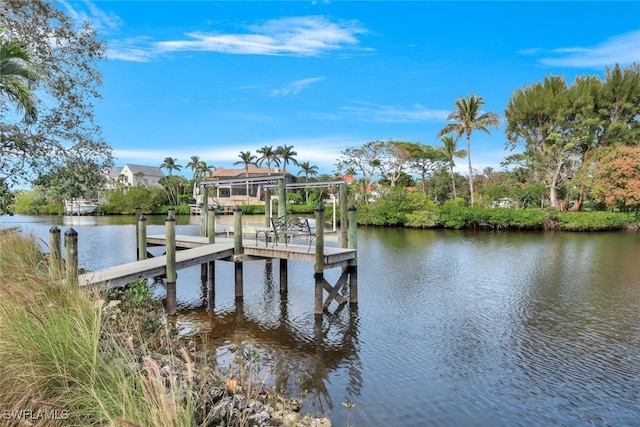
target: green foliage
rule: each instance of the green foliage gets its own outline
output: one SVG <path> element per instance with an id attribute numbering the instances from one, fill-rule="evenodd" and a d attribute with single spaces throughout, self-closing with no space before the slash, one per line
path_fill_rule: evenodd
<path id="1" fill-rule="evenodd" d="M 600 231 L 621 229 L 635 225 L 637 226 L 637 219 L 633 214 L 618 212 L 562 212 L 557 214 L 557 220 L 561 228 L 565 230 L 580 231 Z"/>
<path id="2" fill-rule="evenodd" d="M 363 224 L 372 225 L 401 226 L 406 224 L 411 221 L 422 224 L 429 221 L 427 218 L 416 217 L 416 211 L 426 211 L 435 210 L 435 204 L 428 199 L 424 194 L 416 192 L 409 191 L 404 188 L 394 187 L 382 195 L 374 203 L 358 203 L 358 222 Z M 415 215 L 410 219 L 408 215 L 413 214 Z"/>

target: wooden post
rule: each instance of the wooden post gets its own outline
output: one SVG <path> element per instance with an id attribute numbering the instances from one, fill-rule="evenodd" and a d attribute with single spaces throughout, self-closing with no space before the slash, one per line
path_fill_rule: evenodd
<path id="1" fill-rule="evenodd" d="M 266 228 L 271 226 L 270 220 L 271 216 L 271 192 L 269 188 L 265 189 L 265 224 Z"/>
<path id="2" fill-rule="evenodd" d="M 65 240 L 66 256 L 66 278 L 69 285 L 78 286 L 78 234 L 72 227 L 65 232 L 64 242 Z"/>
<path id="3" fill-rule="evenodd" d="M 216 213 L 215 215 L 216 210 L 212 205 L 207 208 L 208 213 L 207 218 L 207 233 L 209 244 L 215 243 L 216 225 Z"/>
<path id="4" fill-rule="evenodd" d="M 286 195 L 285 178 L 283 175 L 283 179 L 278 179 L 278 217 L 282 217 L 286 215 Z"/>
<path id="5" fill-rule="evenodd" d="M 208 205 L 208 200 L 209 198 L 208 193 L 208 189 L 205 185 L 202 188 L 202 201 L 203 199 L 201 210 L 200 208 L 200 213 L 201 237 L 206 237 L 208 232 L 208 212 L 209 214 Z"/>
<path id="6" fill-rule="evenodd" d="M 139 237 L 138 233 L 139 231 L 137 227 L 136 228 L 136 258 L 139 259 L 138 257 L 139 251 L 139 245 L 138 247 L 139 241 Z M 136 206 L 135 209 L 135 217 L 137 221 L 139 219 L 142 214 L 142 210 L 140 206 Z"/>
<path id="7" fill-rule="evenodd" d="M 234 214 L 234 255 L 238 257 L 243 254 L 242 235 L 242 209 L 237 205 L 233 208 Z M 243 295 L 243 263 L 237 259 L 234 261 L 235 267 L 235 295 L 236 299 L 242 299 Z"/>
<path id="8" fill-rule="evenodd" d="M 176 283 L 177 279 L 176 264 L 176 248 L 175 225 L 175 217 L 168 215 L 165 222 L 166 238 L 166 269 L 167 291 L 167 313 L 171 316 L 176 315 L 177 311 L 177 300 Z"/>
<path id="9" fill-rule="evenodd" d="M 138 219 L 137 226 L 137 242 L 138 254 L 137 259 L 142 260 L 147 259 L 147 241 L 146 243 L 147 235 L 147 222 L 146 224 L 147 219 L 144 215 L 140 215 Z"/>
<path id="10" fill-rule="evenodd" d="M 347 196 L 346 183 L 341 183 L 339 189 L 340 216 L 341 240 L 341 248 L 347 248 L 348 242 L 347 244 L 348 237 L 347 228 L 348 218 L 346 206 L 347 206 Z"/>
<path id="11" fill-rule="evenodd" d="M 49 271 L 50 277 L 53 281 L 57 281 L 63 278 L 62 269 L 61 242 L 61 231 L 57 226 L 53 226 L 50 230 L 50 236 L 49 243 L 50 248 Z"/>
<path id="12" fill-rule="evenodd" d="M 314 313 L 320 316 L 323 312 L 323 300 L 324 278 L 324 209 L 322 205 L 319 205 L 316 209 L 316 227 L 315 250 L 314 276 L 315 282 L 315 290 Z"/>
<path id="13" fill-rule="evenodd" d="M 357 211 L 354 205 L 349 207 L 348 231 L 348 247 L 351 249 L 357 250 Z M 358 301 L 357 267 L 357 251 L 355 257 L 355 258 L 351 260 L 349 265 L 350 275 L 349 285 L 350 303 L 355 305 Z"/>

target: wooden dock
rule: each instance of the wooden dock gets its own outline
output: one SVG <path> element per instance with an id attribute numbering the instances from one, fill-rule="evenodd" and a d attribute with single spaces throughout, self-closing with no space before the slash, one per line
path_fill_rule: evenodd
<path id="1" fill-rule="evenodd" d="M 244 254 L 234 256 L 234 240 L 229 238 L 217 239 L 217 243 L 209 244 L 207 237 L 180 235 L 176 236 L 176 270 L 204 264 L 218 260 L 241 262 L 262 259 L 279 259 L 315 262 L 316 253 L 315 247 L 304 244 L 279 244 L 274 247 L 270 242 L 265 248 L 265 242 L 260 241 L 257 246 L 254 240 L 243 240 Z M 162 256 L 132 262 L 79 275 L 78 282 L 80 286 L 97 286 L 103 288 L 109 288 L 120 287 L 137 279 L 161 276 L 166 275 L 166 259 Z M 324 247 L 324 268 L 333 268 L 347 265 L 356 255 L 356 250 L 331 247 Z M 147 239 L 148 246 L 166 246 L 166 235 L 149 235 Z"/>
<path id="2" fill-rule="evenodd" d="M 340 306 L 348 301 L 339 293 L 343 286 L 349 286 L 349 302 L 357 304 L 357 268 L 355 208 L 350 208 L 348 242 L 342 241 L 342 247 L 324 247 L 324 208 L 317 208 L 315 241 L 301 244 L 269 240 L 266 233 L 262 234 L 265 240 L 258 240 L 259 232 L 255 232 L 255 239 L 243 239 L 241 215 L 241 208 L 234 209 L 234 238 L 216 238 L 214 221 L 208 221 L 209 237 L 175 234 L 175 218 L 169 213 L 166 222 L 166 235 L 146 235 L 146 218 L 139 216 L 137 232 L 137 261 L 78 275 L 77 264 L 77 233 L 73 229 L 65 234 L 65 245 L 67 249 L 67 258 L 74 261 L 67 263 L 67 283 L 76 283 L 80 286 L 96 286 L 102 288 L 111 288 L 123 286 L 136 280 L 160 276 L 166 277 L 167 291 L 167 313 L 174 316 L 177 310 L 176 297 L 177 270 L 197 265 L 201 265 L 201 277 L 207 281 L 210 292 L 214 293 L 215 279 L 215 261 L 233 262 L 235 266 L 235 299 L 243 298 L 243 262 L 258 260 L 279 260 L 281 293 L 287 293 L 288 260 L 312 262 L 314 266 L 315 292 L 315 314 L 322 314 L 335 299 Z M 324 270 L 342 267 L 342 274 L 335 285 L 331 285 L 324 277 Z M 165 246 L 165 255 L 154 257 L 147 252 L 147 246 Z M 51 235 L 51 247 L 60 246 L 59 229 Z M 328 294 L 326 301 L 323 296 L 325 290 Z M 61 272 L 55 272 L 59 277 Z M 66 236 L 71 231 L 72 235 Z"/>

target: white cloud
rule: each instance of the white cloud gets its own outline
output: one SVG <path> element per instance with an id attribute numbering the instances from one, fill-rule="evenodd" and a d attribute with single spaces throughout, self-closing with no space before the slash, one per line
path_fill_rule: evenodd
<path id="1" fill-rule="evenodd" d="M 90 22 L 95 30 L 102 32 L 112 32 L 118 30 L 122 24 L 122 20 L 115 14 L 105 12 L 97 7 L 94 3 L 85 0 L 84 2 L 89 12 L 81 11 L 73 7 L 70 3 L 65 0 L 60 0 L 60 4 L 64 7 L 69 15 L 76 24 L 76 25 L 81 26 L 86 21 Z"/>
<path id="2" fill-rule="evenodd" d="M 617 63 L 623 66 L 640 61 L 640 30 L 613 37 L 603 43 L 590 47 L 565 47 L 559 48 L 547 54 L 558 54 L 554 57 L 548 56 L 540 59 L 540 62 L 546 65 L 567 67 L 584 68 L 611 66 Z"/>
<path id="3" fill-rule="evenodd" d="M 357 48 L 358 42 L 357 35 L 367 33 L 356 21 L 333 22 L 323 16 L 309 16 L 305 17 L 293 17 L 271 20 L 261 24 L 247 26 L 247 32 L 234 34 L 194 31 L 185 34 L 183 38 L 173 40 L 155 41 L 135 42 L 136 39 L 113 41 L 108 58 L 137 61 L 149 61 L 161 53 L 180 52 L 211 52 L 235 54 L 303 56 L 317 56 L 329 51 L 345 49 L 349 47 Z M 139 55 L 140 52 L 147 52 L 147 55 Z"/>
<path id="4" fill-rule="evenodd" d="M 399 122 L 412 122 L 435 121 L 446 120 L 451 111 L 429 109 L 417 104 L 410 108 L 401 108 L 393 106 L 372 104 L 363 102 L 356 102 L 357 106 L 348 106 L 342 107 L 342 110 L 350 114 L 357 116 L 360 120 L 374 122 L 386 122 L 390 123 Z"/>
<path id="5" fill-rule="evenodd" d="M 271 90 L 269 94 L 272 96 L 281 96 L 296 95 L 302 90 L 314 83 L 322 81 L 326 78 L 323 77 L 315 77 L 311 78 L 308 78 L 295 81 L 283 88 Z"/>

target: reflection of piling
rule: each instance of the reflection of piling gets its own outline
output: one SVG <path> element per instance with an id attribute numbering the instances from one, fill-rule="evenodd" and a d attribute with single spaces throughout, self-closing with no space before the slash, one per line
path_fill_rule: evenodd
<path id="1" fill-rule="evenodd" d="M 319 205 L 316 209 L 316 227 L 315 250 L 314 276 L 315 282 L 315 291 L 314 314 L 323 314 L 323 301 L 324 279 L 324 216 L 325 218 L 323 205 Z"/>
<path id="2" fill-rule="evenodd" d="M 348 248 L 356 250 L 355 258 L 350 261 L 348 269 L 350 270 L 349 286 L 350 302 L 352 304 L 357 304 L 358 300 L 357 271 L 357 209 L 352 205 L 348 211 Z"/>
<path id="3" fill-rule="evenodd" d="M 170 215 L 166 219 L 165 223 L 166 241 L 166 257 L 167 303 L 166 301 L 168 315 L 176 315 L 177 311 L 176 280 L 177 282 L 176 261 L 176 248 L 175 225 L 175 218 Z"/>
<path id="4" fill-rule="evenodd" d="M 208 297 L 209 301 L 213 301 L 213 297 L 215 294 L 215 261 L 211 261 L 206 264 L 203 264 L 203 269 L 206 265 L 207 271 L 202 273 L 207 275 L 207 279 Z M 216 209 L 211 205 L 208 209 L 207 223 L 208 233 L 208 240 L 209 244 L 215 244 L 215 239 Z"/>
<path id="5" fill-rule="evenodd" d="M 233 208 L 234 214 L 234 253 L 235 261 L 234 259 L 235 271 L 235 295 L 236 299 L 241 299 L 243 296 L 243 263 L 238 259 L 244 252 L 242 241 L 242 209 L 237 205 Z"/>
<path id="6" fill-rule="evenodd" d="M 147 258 L 147 218 L 143 215 L 138 216 L 137 229 L 137 242 L 138 254 L 137 259 L 142 260 Z"/>
<path id="7" fill-rule="evenodd" d="M 72 228 L 68 229 L 65 233 L 64 241 L 65 239 L 66 257 L 66 276 L 68 285 L 78 286 L 78 233 Z"/>
<path id="8" fill-rule="evenodd" d="M 61 245 L 61 230 L 55 226 L 50 229 L 50 235 L 49 244 L 50 248 L 49 271 L 50 276 L 52 280 L 57 281 L 62 279 L 62 268 Z"/>

